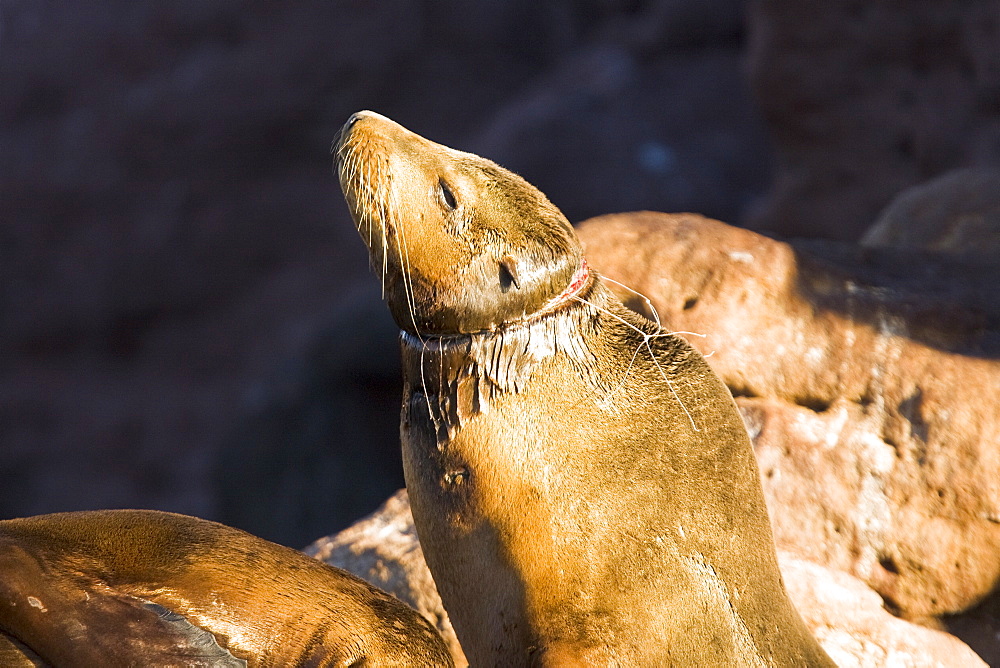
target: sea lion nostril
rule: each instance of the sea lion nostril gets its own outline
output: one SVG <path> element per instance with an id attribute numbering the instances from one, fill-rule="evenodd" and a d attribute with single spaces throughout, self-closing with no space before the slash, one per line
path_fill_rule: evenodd
<path id="1" fill-rule="evenodd" d="M 359 119 L 363 116 L 363 112 L 356 112 L 349 117 L 348 119 L 337 131 L 332 142 L 330 151 L 332 155 L 337 155 L 347 135 Z"/>

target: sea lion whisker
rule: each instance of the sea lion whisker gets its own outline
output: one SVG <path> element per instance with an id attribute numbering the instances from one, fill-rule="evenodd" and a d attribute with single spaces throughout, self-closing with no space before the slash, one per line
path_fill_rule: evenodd
<path id="1" fill-rule="evenodd" d="M 673 383 L 667 376 L 649 343 L 649 337 L 643 342 L 649 352 L 652 360 L 669 389 L 688 418 L 694 431 L 699 432 L 701 431 L 696 424 L 690 412 L 677 392 Z"/>
<path id="2" fill-rule="evenodd" d="M 657 368 L 661 376 L 687 416 L 695 432 L 700 432 L 690 412 L 676 391 L 672 382 L 666 374 L 659 361 L 649 341 L 655 338 L 669 337 L 671 333 L 662 330 L 656 333 L 648 333 L 643 331 L 623 318 L 581 297 L 574 295 L 572 299 L 588 305 L 612 317 L 632 329 L 644 338 L 636 350 L 636 354 L 641 347 L 645 346 L 649 352 L 651 360 Z M 631 361 L 634 362 L 635 353 Z M 632 368 L 631 362 L 628 369 Z"/>
<path id="3" fill-rule="evenodd" d="M 349 173 L 344 174 L 349 183 L 357 182 L 357 187 L 353 189 L 355 200 L 361 200 L 357 208 L 364 213 L 358 217 L 359 232 L 365 232 L 359 228 L 363 223 L 367 230 L 368 247 L 371 248 L 373 243 L 374 225 L 369 212 L 373 198 L 369 188 L 365 187 L 365 181 L 362 163 L 356 151 L 351 151 L 348 165 Z"/>
<path id="4" fill-rule="evenodd" d="M 372 196 L 381 220 L 382 234 L 383 259 L 382 266 L 382 294 L 384 299 L 386 287 L 386 281 L 388 273 L 389 238 L 390 232 L 395 229 L 387 225 L 392 221 L 389 217 L 388 205 L 388 198 L 384 197 L 375 197 L 376 193 L 374 187 L 371 191 Z M 388 169 L 382 170 L 386 166 L 384 160 L 377 160 L 373 162 L 376 168 L 376 183 L 382 184 L 387 182 L 390 177 L 388 173 Z M 397 248 L 399 243 L 397 238 Z"/>
<path id="5" fill-rule="evenodd" d="M 607 281 L 615 284 L 641 298 L 650 310 L 654 317 L 654 321 L 657 326 L 658 327 L 662 328 L 662 324 L 658 313 L 652 301 L 644 294 L 621 282 L 602 275 L 603 278 Z"/>
<path id="6" fill-rule="evenodd" d="M 621 282 L 602 274 L 602 279 L 615 284 L 641 298 L 646 304 L 653 316 L 653 321 L 659 329 L 663 329 L 663 325 L 657 310 L 651 299 L 643 293 Z M 696 336 L 702 338 L 707 338 L 707 334 L 690 331 L 669 331 L 667 335 L 681 335 Z"/>
<path id="7" fill-rule="evenodd" d="M 423 342 L 417 322 L 416 315 L 415 295 L 412 280 L 411 261 L 409 253 L 409 248 L 406 237 L 405 226 L 397 226 L 397 248 L 401 269 L 402 281 L 404 292 L 404 297 L 407 307 L 408 313 L 415 335 Z"/>
<path id="8" fill-rule="evenodd" d="M 606 396 L 611 396 L 624 386 L 634 365 L 636 359 L 642 347 L 641 345 L 635 348 L 632 355 L 629 363 L 621 379 L 614 389 L 608 392 Z"/>
<path id="9" fill-rule="evenodd" d="M 707 338 L 707 334 L 690 331 L 681 330 L 667 332 L 671 335 L 677 335 L 694 336 L 702 338 Z"/>
<path id="10" fill-rule="evenodd" d="M 429 417 L 434 427 L 435 437 L 438 449 L 441 449 L 442 445 L 440 436 L 441 432 L 441 426 L 438 412 L 433 409 L 431 405 L 430 396 L 427 385 L 426 366 L 426 346 L 421 346 L 420 359 L 419 365 L 420 369 L 421 385 L 425 403 Z M 440 398 L 438 394 L 438 403 L 440 407 Z"/>
<path id="11" fill-rule="evenodd" d="M 398 261 L 401 268 L 400 274 L 404 292 L 404 298 L 407 308 L 407 314 L 415 332 L 418 337 L 420 336 L 419 327 L 416 320 L 414 291 L 412 283 L 411 272 L 412 263 L 410 258 L 408 245 L 403 230 L 399 229 L 396 240 L 397 246 Z"/>
<path id="12" fill-rule="evenodd" d="M 656 333 L 651 334 L 643 331 L 620 316 L 603 307 L 600 306 L 578 295 L 572 295 L 570 299 L 583 303 L 613 318 L 631 329 L 641 336 L 651 338 L 656 338 L 669 336 L 669 333 L 662 330 Z"/>
<path id="13" fill-rule="evenodd" d="M 647 339 L 661 338 L 676 335 L 688 335 L 706 338 L 706 334 L 682 330 L 674 331 L 663 331 L 662 325 L 657 327 L 662 331 L 652 334 L 644 332 L 631 323 L 611 312 L 588 301 L 584 298 L 575 295 L 570 298 L 592 307 L 601 312 L 616 319 Z"/>
<path id="14" fill-rule="evenodd" d="M 708 335 L 703 333 L 682 330 L 678 330 L 669 332 L 669 334 L 674 335 L 693 336 L 701 338 L 706 339 Z M 705 358 L 713 357 L 716 351 L 712 350 L 711 352 L 706 353 L 702 353 L 702 356 Z"/>
<path id="15" fill-rule="evenodd" d="M 402 270 L 402 281 L 404 292 L 404 297 L 414 334 L 421 345 L 420 367 L 421 385 L 428 413 L 437 433 L 441 432 L 441 427 L 437 412 L 432 409 L 426 374 L 426 349 L 425 340 L 417 323 L 416 314 L 415 295 L 412 280 L 411 263 L 405 230 L 405 226 L 397 226 L 397 248 L 399 252 L 399 260 Z"/>

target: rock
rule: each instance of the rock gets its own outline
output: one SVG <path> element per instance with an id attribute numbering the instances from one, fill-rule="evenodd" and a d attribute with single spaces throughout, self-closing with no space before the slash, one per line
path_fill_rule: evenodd
<path id="1" fill-rule="evenodd" d="M 758 0 L 749 4 L 749 71 L 756 99 L 774 137 L 777 168 L 775 183 L 751 223 L 756 228 L 788 235 L 857 240 L 891 198 L 906 188 L 953 169 L 977 166 L 1000 166 L 1000 16 L 1000 4 L 992 0 L 949 2 L 922 0 L 901 3 L 884 0 L 833 2 L 790 0 Z"/>
<path id="2" fill-rule="evenodd" d="M 844 668 L 906 666 L 910 668 L 970 668 L 986 665 L 962 642 L 946 633 L 929 629 L 895 618 L 883 609 L 878 595 L 857 579 L 784 553 L 779 553 L 779 562 L 789 594 L 811 630 L 834 660 Z M 400 490 L 375 512 L 339 534 L 318 540 L 306 549 L 307 553 L 332 565 L 347 570 L 388 591 L 415 608 L 440 630 L 448 643 L 459 666 L 467 665 L 423 558 L 410 513 L 406 490 Z"/>
<path id="3" fill-rule="evenodd" d="M 776 541 L 813 562 L 851 568 L 863 573 L 862 563 L 880 559 L 873 545 L 881 541 L 880 534 L 893 524 L 915 527 L 932 552 L 942 538 L 934 533 L 941 521 L 931 517 L 912 517 L 912 511 L 890 499 L 883 487 L 886 463 L 894 457 L 891 447 L 872 433 L 879 427 L 876 421 L 850 402 L 839 402 L 822 413 L 774 399 L 739 397 L 737 401 L 754 441 Z M 925 616 L 926 605 L 913 609 L 898 606 L 896 584 L 890 580 L 894 562 L 881 558 L 877 566 L 869 566 L 872 584 L 877 583 L 886 603 L 893 611 L 948 630 L 963 640 L 993 666 L 1000 661 L 1000 618 L 995 609 L 1000 603 L 996 588 L 987 597 L 987 603 L 971 609 L 963 607 L 962 614 L 931 618 Z M 972 557 L 986 561 L 997 557 L 984 549 Z M 916 588 L 924 584 L 916 580 L 909 595 L 915 599 L 922 594 Z M 940 582 L 937 590 L 959 583 L 964 574 L 956 573 L 956 583 Z M 948 545 L 952 554 L 962 548 Z M 845 541 L 844 532 L 856 534 Z M 901 521 L 898 516 L 905 513 L 910 517 Z M 930 606 L 939 603 L 932 597 Z"/>
<path id="4" fill-rule="evenodd" d="M 895 197 L 861 239 L 861 245 L 869 247 L 893 246 L 956 253 L 997 253 L 1000 249 L 1000 169 L 965 169 L 950 172 L 926 183 L 911 187 Z"/>
<path id="5" fill-rule="evenodd" d="M 779 552 L 779 562 L 788 592 L 807 625 L 840 668 L 866 668 L 880 666 L 904 666 L 908 668 L 983 667 L 987 665 L 972 649 L 957 638 L 944 632 L 923 627 L 897 618 L 884 609 L 881 597 L 858 579 L 846 574 Z"/>
<path id="6" fill-rule="evenodd" d="M 993 288 L 997 269 L 993 258 L 949 264 L 947 258 L 897 250 L 868 250 L 832 243 L 782 243 L 699 216 L 638 213 L 602 217 L 585 222 L 579 230 L 593 267 L 649 297 L 666 328 L 702 334 L 688 337 L 737 396 L 755 441 L 778 547 L 861 578 L 900 613 L 916 619 L 963 611 L 994 592 L 1000 579 L 1000 417 L 1000 297 Z"/>
<path id="7" fill-rule="evenodd" d="M 409 500 L 405 489 L 400 489 L 373 513 L 337 534 L 319 539 L 305 549 L 306 553 L 329 564 L 347 570 L 395 596 L 415 609 L 438 629 L 451 651 L 457 666 L 462 667 L 468 664 L 440 598 L 425 562 L 410 512 Z"/>

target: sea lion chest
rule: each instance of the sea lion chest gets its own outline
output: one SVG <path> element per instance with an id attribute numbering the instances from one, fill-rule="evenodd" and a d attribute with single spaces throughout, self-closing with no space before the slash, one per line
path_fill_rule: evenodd
<path id="1" fill-rule="evenodd" d="M 729 607 L 726 589 L 697 556 L 704 511 L 694 511 L 684 483 L 668 475 L 671 453 L 650 446 L 665 425 L 677 434 L 678 451 L 685 452 L 685 434 L 695 435 L 684 410 L 665 411 L 662 397 L 633 392 L 623 401 L 618 384 L 602 384 L 594 379 L 623 377 L 630 360 L 576 347 L 528 363 L 529 372 L 506 392 L 481 356 L 409 349 L 404 343 L 404 402 L 401 429 L 404 466 L 417 528 L 434 576 L 459 631 L 489 639 L 477 644 L 494 648 L 487 660 L 519 665 L 542 657 L 607 665 L 612 644 L 615 660 L 649 660 L 648 634 L 667 633 L 660 615 L 669 608 L 678 617 L 703 615 L 705 605 L 717 605 L 722 619 Z M 720 620 L 719 643 L 704 656 L 737 666 L 753 642 L 734 617 L 730 628 Z M 629 382 L 643 383 L 644 368 L 629 371 Z M 525 657 L 524 648 L 536 648 L 539 657 Z M 669 644 L 683 653 L 683 638 Z M 700 652 L 712 643 L 698 642 Z"/>

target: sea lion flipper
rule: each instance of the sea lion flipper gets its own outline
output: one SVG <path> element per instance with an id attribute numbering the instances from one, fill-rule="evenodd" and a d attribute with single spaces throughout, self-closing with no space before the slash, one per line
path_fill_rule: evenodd
<path id="1" fill-rule="evenodd" d="M 158 604 L 147 601 L 142 601 L 141 606 L 157 615 L 171 637 L 171 646 L 188 657 L 187 650 L 191 656 L 210 663 L 206 665 L 222 667 L 243 668 L 247 667 L 247 662 L 236 657 L 219 645 L 215 636 L 209 631 L 197 626 L 181 615 Z"/>
<path id="2" fill-rule="evenodd" d="M 98 597 L 91 593 L 91 601 L 71 607 L 60 606 L 52 609 L 59 614 L 57 619 L 48 618 L 49 627 L 34 628 L 17 639 L 28 649 L 24 658 L 41 655 L 48 663 L 22 663 L 26 666 L 60 665 L 67 657 L 62 655 L 67 646 L 50 647 L 50 639 L 56 636 L 54 629 L 73 635 L 72 654 L 74 660 L 86 665 L 120 665 L 191 666 L 219 668 L 246 668 L 248 662 L 235 656 L 219 645 L 212 633 L 196 626 L 183 617 L 158 605 L 111 593 Z"/>

